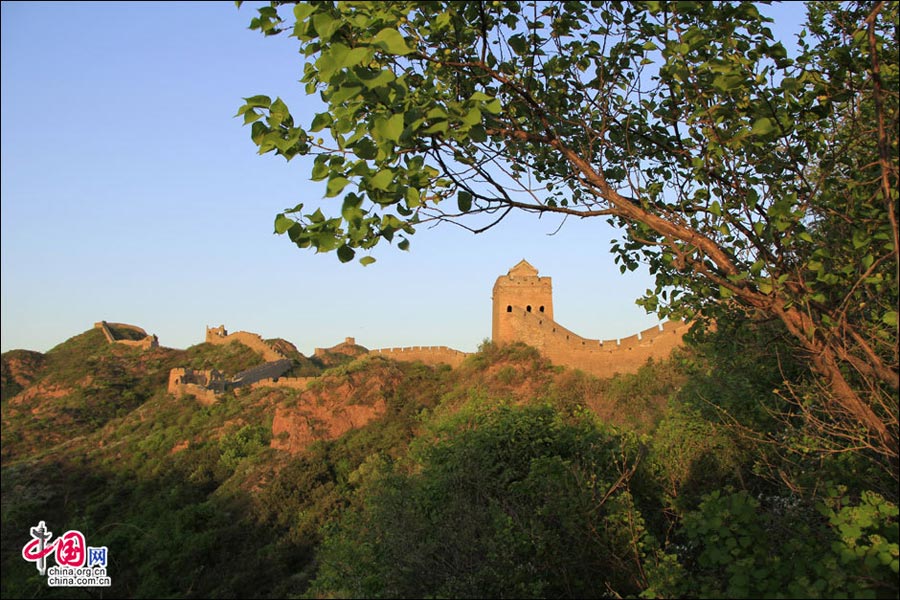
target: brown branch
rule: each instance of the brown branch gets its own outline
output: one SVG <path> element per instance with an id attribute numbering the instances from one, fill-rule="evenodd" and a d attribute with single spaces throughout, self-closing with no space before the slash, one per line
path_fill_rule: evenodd
<path id="1" fill-rule="evenodd" d="M 880 71 L 875 33 L 875 22 L 878 15 L 884 7 L 884 2 L 879 2 L 870 13 L 865 20 L 868 32 L 868 40 L 872 65 L 872 80 L 876 113 L 878 121 L 878 140 L 879 162 L 881 173 L 880 181 L 882 195 L 886 204 L 892 230 L 895 261 L 895 282 L 900 282 L 900 232 L 895 211 L 895 206 L 891 194 L 889 175 L 891 169 L 889 147 L 884 119 L 883 88 Z M 900 322 L 895 327 L 895 334 L 900 338 Z"/>

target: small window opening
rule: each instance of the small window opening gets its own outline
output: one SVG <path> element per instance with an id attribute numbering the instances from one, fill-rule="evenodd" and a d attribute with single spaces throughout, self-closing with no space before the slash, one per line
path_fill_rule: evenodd
<path id="1" fill-rule="evenodd" d="M 530 305 L 528 305 L 526 309 L 527 311 L 528 312 L 532 312 L 532 306 Z"/>
<path id="2" fill-rule="evenodd" d="M 508 305 L 506 311 L 506 312 L 510 313 L 512 312 L 512 308 L 511 305 Z"/>
<path id="3" fill-rule="evenodd" d="M 539 311 L 542 313 L 546 312 L 545 311 L 545 307 L 542 305 L 541 307 L 540 305 Z"/>

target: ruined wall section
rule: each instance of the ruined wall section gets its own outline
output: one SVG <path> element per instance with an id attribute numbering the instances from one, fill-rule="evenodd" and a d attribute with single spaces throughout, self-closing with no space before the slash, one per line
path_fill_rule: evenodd
<path id="1" fill-rule="evenodd" d="M 94 324 L 94 327 L 101 330 L 108 343 L 113 344 L 120 344 L 128 346 L 137 347 L 145 350 L 158 347 L 159 345 L 157 335 L 148 335 L 144 329 L 133 325 L 121 323 L 108 323 L 105 321 L 101 321 Z M 131 340 L 117 339 L 111 330 L 110 326 L 117 328 L 128 329 L 136 332 L 143 337 L 139 340 Z"/>
<path id="2" fill-rule="evenodd" d="M 170 372 L 167 389 L 168 393 L 180 398 L 186 395 L 192 395 L 204 404 L 208 405 L 214 403 L 226 387 L 226 381 L 223 375 L 215 369 L 205 370 L 195 370 L 188 368 L 172 368 Z"/>
<path id="3" fill-rule="evenodd" d="M 108 343 L 112 344 L 116 341 L 112 334 L 110 329 L 105 321 L 94 323 L 94 327 L 100 329 L 103 334 L 107 340 Z"/>
<path id="4" fill-rule="evenodd" d="M 265 379 L 273 379 L 278 377 L 292 368 L 293 364 L 291 360 L 287 359 L 272 361 L 237 373 L 231 380 L 232 387 L 240 387 L 247 386 Z"/>
<path id="5" fill-rule="evenodd" d="M 668 358 L 672 350 L 682 344 L 682 338 L 691 326 L 682 322 L 665 322 L 662 327 L 650 328 L 638 334 L 617 340 L 598 340 L 583 338 L 552 320 L 536 313 L 514 308 L 513 313 L 505 315 L 507 327 L 513 340 L 521 341 L 538 349 L 554 363 L 582 370 L 600 377 L 610 377 L 617 373 L 634 373 L 651 358 L 655 360 L 664 360 Z"/>
<path id="6" fill-rule="evenodd" d="M 454 368 L 458 367 L 468 355 L 464 352 L 444 346 L 416 346 L 414 347 L 388 348 L 372 350 L 369 354 L 376 354 L 384 357 L 403 362 L 421 362 L 425 364 L 435 366 L 441 364 L 447 364 Z"/>
<path id="7" fill-rule="evenodd" d="M 241 331 L 230 334 L 229 335 L 223 326 L 215 328 L 207 327 L 205 341 L 210 344 L 223 345 L 237 341 L 247 346 L 262 355 L 267 362 L 276 362 L 287 358 L 268 344 L 257 334 L 249 332 Z"/>

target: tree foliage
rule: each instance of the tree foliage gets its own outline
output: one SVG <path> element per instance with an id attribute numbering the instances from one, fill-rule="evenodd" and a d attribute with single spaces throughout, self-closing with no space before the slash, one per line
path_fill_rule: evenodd
<path id="1" fill-rule="evenodd" d="M 640 302 L 665 317 L 719 319 L 735 313 L 781 321 L 820 378 L 815 400 L 796 395 L 808 418 L 828 435 L 896 463 L 898 452 L 898 268 L 897 183 L 898 59 L 896 2 L 812 3 L 796 57 L 774 36 L 757 4 L 746 2 L 528 2 L 497 0 L 489 2 L 307 2 L 292 7 L 293 21 L 279 12 L 279 1 L 260 9 L 250 26 L 269 36 L 286 30 L 299 41 L 305 60 L 302 82 L 326 104 L 308 126 L 297 126 L 284 100 L 254 95 L 239 110 L 260 153 L 274 152 L 289 160 L 298 155 L 314 155 L 312 179 L 324 182 L 326 202 L 312 210 L 299 205 L 276 216 L 274 229 L 302 248 L 335 252 L 344 263 L 386 239 L 405 250 L 418 225 L 445 220 L 482 233 L 513 211 L 607 218 L 623 232 L 611 249 L 623 272 L 646 262 L 657 283 Z"/>
<path id="2" fill-rule="evenodd" d="M 347 513 L 324 542 L 319 578 L 312 589 L 325 595 L 376 597 L 600 597 L 609 594 L 635 594 L 645 587 L 641 564 L 654 548 L 630 489 L 641 459 L 639 447 L 625 436 L 601 431 L 586 418 L 568 423 L 547 407 L 467 409 L 435 428 L 436 441 L 427 435 L 413 452 L 413 466 L 408 470 L 401 465 L 372 460 L 358 477 L 369 479 L 360 489 L 365 495 L 359 510 Z"/>

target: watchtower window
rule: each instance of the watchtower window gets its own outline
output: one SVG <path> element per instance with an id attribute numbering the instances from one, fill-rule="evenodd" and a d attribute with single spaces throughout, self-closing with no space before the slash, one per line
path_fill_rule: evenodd
<path id="1" fill-rule="evenodd" d="M 542 304 L 542 306 L 540 306 L 539 310 L 541 313 L 545 312 L 545 308 Z"/>
<path id="2" fill-rule="evenodd" d="M 511 313 L 512 311 L 512 306 L 510 305 L 508 305 L 506 311 L 506 312 Z"/>
<path id="3" fill-rule="evenodd" d="M 532 312 L 532 306 L 530 305 L 528 305 L 526 309 L 527 311 L 528 312 Z"/>

